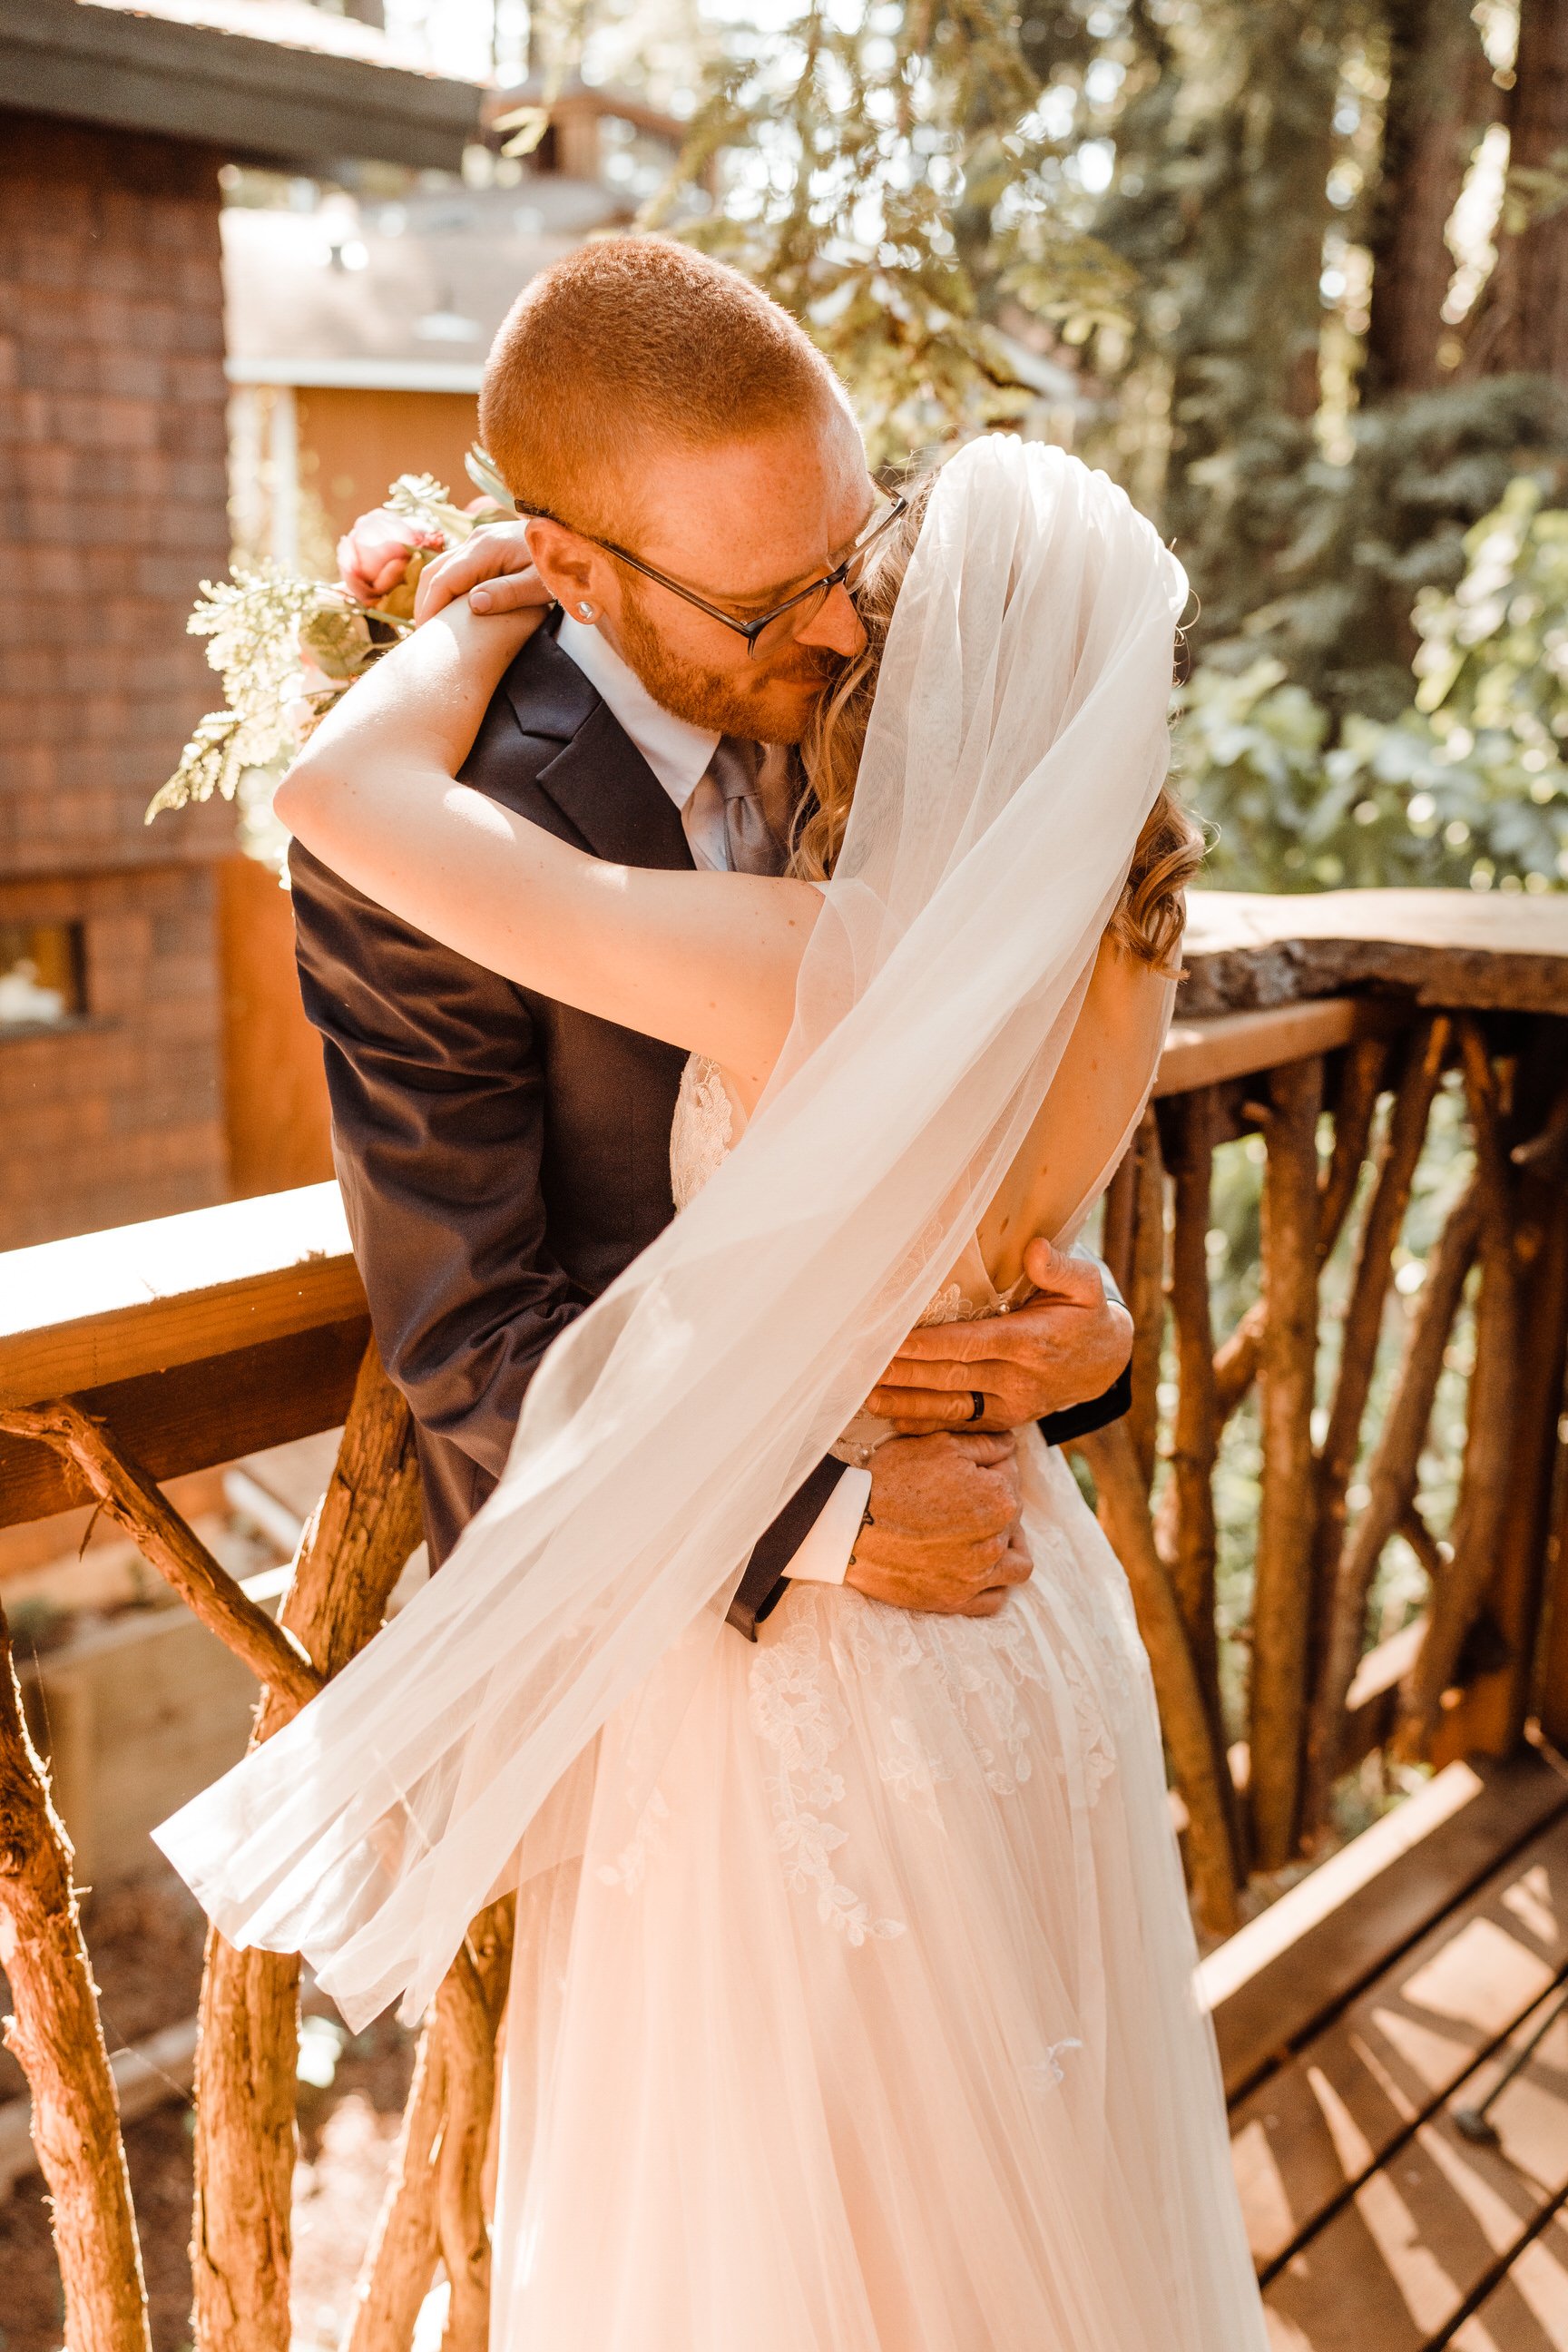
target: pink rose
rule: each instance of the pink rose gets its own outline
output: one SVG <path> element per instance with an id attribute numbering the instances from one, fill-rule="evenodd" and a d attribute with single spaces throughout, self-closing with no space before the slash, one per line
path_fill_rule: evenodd
<path id="1" fill-rule="evenodd" d="M 416 550 L 441 551 L 445 543 L 441 534 L 422 528 L 383 507 L 359 517 L 339 541 L 336 552 L 340 577 L 348 593 L 362 604 L 371 604 L 391 593 L 403 581 L 411 554 Z"/>

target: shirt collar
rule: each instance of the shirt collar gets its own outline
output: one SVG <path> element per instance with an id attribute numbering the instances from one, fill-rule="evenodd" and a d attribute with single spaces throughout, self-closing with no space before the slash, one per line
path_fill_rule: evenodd
<path id="1" fill-rule="evenodd" d="M 720 740 L 720 730 L 701 729 L 662 708 L 600 630 L 563 613 L 556 643 L 589 681 L 678 808 L 681 810 L 708 768 Z"/>

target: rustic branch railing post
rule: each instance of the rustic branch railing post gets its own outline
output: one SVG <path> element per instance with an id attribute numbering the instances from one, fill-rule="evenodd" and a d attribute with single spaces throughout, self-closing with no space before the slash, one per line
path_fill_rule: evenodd
<path id="1" fill-rule="evenodd" d="M 1141 1633 L 1149 1654 L 1166 1742 L 1189 1820 L 1188 1853 L 1199 1913 L 1208 1933 L 1228 1935 L 1237 1923 L 1237 1893 L 1242 1878 L 1233 1832 L 1228 1774 L 1222 1781 L 1223 1759 L 1216 1759 L 1211 1722 L 1173 1582 L 1157 1549 L 1148 1506 L 1148 1491 L 1131 1433 L 1124 1420 L 1077 1441 L 1096 1483 L 1102 1525 L 1129 1578 Z"/>
<path id="2" fill-rule="evenodd" d="M 49 1444 L 79 1473 L 103 1511 L 125 1529 L 150 1565 L 161 1573 L 197 1618 L 265 1682 L 270 1682 L 302 1706 L 321 1685 L 321 1678 L 300 1647 L 227 1574 L 138 1464 L 110 1436 L 100 1421 L 68 1399 L 32 1408 L 0 1410 L 0 1430 Z"/>
<path id="3" fill-rule="evenodd" d="M 1144 1113 L 1136 1139 L 1136 1177 L 1129 1303 L 1134 1325 L 1131 1408 L 1127 1420 L 1146 1489 L 1153 1475 L 1158 1423 L 1158 1387 L 1166 1318 L 1165 1184 L 1157 1118 L 1152 1108 Z"/>
<path id="4" fill-rule="evenodd" d="M 1554 1490 L 1568 1456 L 1563 1439 L 1565 1359 L 1568 1355 L 1568 1081 L 1563 1075 L 1563 1040 L 1537 1034 L 1520 1056 L 1508 1129 L 1513 1199 L 1514 1258 L 1518 1288 L 1518 1342 L 1508 1467 L 1509 1501 L 1496 1541 L 1482 1605 L 1508 1653 L 1502 1664 L 1477 1675 L 1445 1713 L 1432 1748 L 1436 1761 L 1475 1751 L 1505 1756 L 1518 1745 L 1537 1692 L 1537 1652 L 1542 1620 L 1542 1589 L 1550 1560 Z"/>
<path id="5" fill-rule="evenodd" d="M 1325 1437 L 1318 1453 L 1315 1503 L 1314 1612 L 1309 1679 L 1316 1681 L 1325 1654 L 1338 1567 L 1345 1538 L 1348 1488 L 1360 1444 L 1398 1244 L 1449 1044 L 1450 1024 L 1441 1016 L 1423 1021 L 1412 1033 L 1396 1083 L 1389 1118 L 1378 1153 L 1375 1181 L 1359 1237 L 1350 1293 L 1341 1330 L 1340 1359 Z"/>
<path id="6" fill-rule="evenodd" d="M 22 2065 L 32 2096 L 34 2138 L 52 2202 L 52 2221 L 64 2292 L 66 2340 L 72 2352 L 152 2352 L 141 2256 L 118 2106 L 71 1876 L 71 1848 L 50 1799 L 46 1772 L 27 1734 L 5 1613 L 0 1610 L 0 1951 L 16 2010 L 5 2024 L 5 2042 Z"/>
<path id="7" fill-rule="evenodd" d="M 516 1898 L 508 1895 L 479 1916 L 423 2024 L 400 2136 L 381 2210 L 361 2272 L 343 2352 L 406 2352 L 439 2260 L 445 2266 L 451 2290 L 441 2352 L 484 2352 L 489 2325 L 489 2248 L 481 2197 L 481 2182 L 496 2089 L 496 2039 L 509 1989 Z"/>
<path id="8" fill-rule="evenodd" d="M 1480 1220 L 1479 1189 L 1472 1182 L 1451 1211 L 1438 1243 L 1427 1260 L 1426 1276 L 1409 1328 L 1390 1406 L 1366 1472 L 1367 1499 L 1339 1559 L 1310 1738 L 1304 1818 L 1310 1832 L 1321 1827 L 1338 1764 L 1340 1728 L 1347 1696 L 1362 1652 L 1368 1600 L 1378 1560 L 1414 1502 L 1420 1453 L 1426 1439 L 1449 1338 L 1479 1241 Z"/>
<path id="9" fill-rule="evenodd" d="M 1216 1118 L 1212 1088 L 1184 1097 L 1177 1107 L 1179 1144 L 1173 1158 L 1173 1216 L 1170 1302 L 1176 1348 L 1178 1386 L 1171 1456 L 1174 1527 L 1172 1550 L 1175 1588 L 1220 1760 L 1226 1755 L 1220 1718 L 1215 1604 L 1216 1534 L 1213 1492 L 1219 1430 L 1214 1395 L 1214 1360 L 1207 1244 Z"/>
<path id="10" fill-rule="evenodd" d="M 1374 1035 L 1353 1039 L 1346 1052 L 1339 1097 L 1335 1106 L 1334 1139 L 1329 1166 L 1319 1185 L 1318 1255 L 1320 1269 L 1331 1255 L 1355 1196 L 1387 1065 L 1390 1045 L 1384 1038 Z M 1252 1388 L 1258 1370 L 1266 1320 L 1266 1298 L 1258 1297 L 1215 1355 L 1215 1412 L 1222 1430 Z"/>
<path id="11" fill-rule="evenodd" d="M 200 2352 L 287 2352 L 289 2344 L 290 2207 L 295 2135 L 299 1958 L 258 1950 L 236 1951 L 215 1929 L 209 1931 L 201 1999 L 195 2074 L 196 2127 L 192 2252 L 195 2338 Z M 322 1680 L 338 1671 L 380 1626 L 393 1585 L 420 1537 L 419 1482 L 410 1416 L 371 1347 L 365 1355 L 329 1487 L 299 1547 L 279 1622 L 306 1649 Z M 294 1692 L 268 1684 L 259 1699 L 252 1745 L 269 1737 L 298 1711 Z"/>
<path id="12" fill-rule="evenodd" d="M 437 1994 L 437 2024 L 447 2041 L 446 2110 L 436 2182 L 439 2247 L 450 2295 L 441 2352 L 486 2352 L 489 2329 L 490 2247 L 481 2194 L 482 2173 L 494 2106 L 496 2039 L 507 1996 L 515 1921 L 515 1900 L 509 1897 L 480 1915 Z"/>
<path id="13" fill-rule="evenodd" d="M 1473 1018 L 1458 1024 L 1466 1095 L 1474 1136 L 1480 1210 L 1479 1249 L 1481 1266 L 1465 1451 L 1452 1538 L 1452 1560 L 1432 1600 L 1425 1638 L 1402 1691 L 1396 1748 L 1406 1757 L 1423 1753 L 1434 1731 L 1444 1694 L 1454 1679 L 1462 1643 L 1475 1621 L 1493 1568 L 1509 1501 L 1519 1326 L 1513 1172 L 1503 1149 L 1498 1079 L 1482 1032 Z"/>
<path id="14" fill-rule="evenodd" d="M 1249 1795 L 1256 1861 L 1263 1870 L 1281 1868 L 1295 1853 L 1305 1717 L 1313 1532 L 1314 1466 L 1311 1427 L 1317 1345 L 1319 1177 L 1316 1129 L 1321 1100 L 1322 1066 L 1315 1059 L 1289 1064 L 1273 1074 L 1267 1103 L 1258 1108 L 1267 1149 L 1262 1224 L 1262 1267 L 1267 1315 L 1260 1365 L 1263 1468 L 1257 1547 L 1249 1731 Z"/>

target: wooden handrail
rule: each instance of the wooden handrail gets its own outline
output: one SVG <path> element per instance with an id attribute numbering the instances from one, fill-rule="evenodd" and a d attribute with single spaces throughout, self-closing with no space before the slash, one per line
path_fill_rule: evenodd
<path id="1" fill-rule="evenodd" d="M 1262 1073 L 1295 1061 L 1334 1051 L 1359 1037 L 1383 1034 L 1405 1017 L 1400 1010 L 1375 999 L 1340 996 L 1173 1023 L 1152 1093 L 1156 1099 L 1194 1092 L 1199 1088 Z"/>
<path id="2" fill-rule="evenodd" d="M 363 1317 L 367 1312 L 337 1186 L 329 1182 L 0 1254 L 0 1406 L 14 1406 L 142 1379 Z M 1167 1044 L 1154 1093 L 1164 1097 L 1323 1053 L 1387 1024 L 1391 1014 L 1375 1003 L 1347 996 L 1175 1024 Z"/>
<path id="3" fill-rule="evenodd" d="M 329 1182 L 16 1250 L 0 1256 L 0 1405 L 23 1405 L 249 1348 L 365 1313 L 337 1184 Z"/>

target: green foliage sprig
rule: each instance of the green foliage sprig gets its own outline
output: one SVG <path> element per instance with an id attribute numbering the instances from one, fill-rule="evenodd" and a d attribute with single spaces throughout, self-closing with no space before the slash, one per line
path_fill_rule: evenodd
<path id="1" fill-rule="evenodd" d="M 208 637 L 207 661 L 223 681 L 224 707 L 203 717 L 173 772 L 147 806 L 146 824 L 166 811 L 223 796 L 239 806 L 242 845 L 267 863 L 280 863 L 283 843 L 269 816 L 276 782 L 321 716 L 411 625 L 418 574 L 434 551 L 416 548 L 398 586 L 374 604 L 361 604 L 340 583 L 289 573 L 270 561 L 254 568 L 237 566 L 228 581 L 204 583 L 187 625 L 190 634 Z M 467 465 L 483 497 L 473 509 L 456 506 L 447 487 L 428 474 L 400 476 L 388 492 L 387 509 L 451 548 L 484 524 L 514 517 L 516 509 L 485 452 L 475 449 Z"/>

